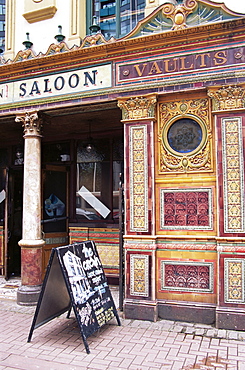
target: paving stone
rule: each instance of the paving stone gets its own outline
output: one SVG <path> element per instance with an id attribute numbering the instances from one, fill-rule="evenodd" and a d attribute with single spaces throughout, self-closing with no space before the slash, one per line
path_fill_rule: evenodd
<path id="1" fill-rule="evenodd" d="M 118 326 L 116 321 L 112 320 L 109 325 L 105 325 L 100 331 L 88 338 L 89 346 L 91 353 L 87 354 L 74 316 L 68 320 L 64 314 L 35 330 L 31 342 L 26 342 L 36 307 L 19 307 L 13 299 L 2 299 L 0 294 L 0 331 L 1 335 L 0 358 L 0 370 L 75 370 L 79 369 L 94 370 L 162 370 L 189 370 L 193 369 L 214 370 L 245 370 L 245 332 L 241 332 L 218 329 L 208 325 L 197 324 L 164 320 L 158 320 L 156 323 L 138 320 L 130 320 L 121 318 L 121 326 Z"/>

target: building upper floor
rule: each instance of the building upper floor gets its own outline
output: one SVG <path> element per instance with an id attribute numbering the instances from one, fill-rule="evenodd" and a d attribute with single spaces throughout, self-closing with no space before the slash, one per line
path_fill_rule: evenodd
<path id="1" fill-rule="evenodd" d="M 164 3 L 181 4 L 183 0 L 67 0 L 0 0 L 1 7 L 3 15 L 2 26 L 1 25 L 1 10 L 0 13 L 0 46 L 4 51 L 4 60 L 13 59 L 19 51 L 25 49 L 25 45 L 31 45 L 35 54 L 45 53 L 51 44 L 64 40 L 70 49 L 75 45 L 80 46 L 85 36 L 100 30 L 107 41 L 113 38 L 121 38 L 129 34 L 140 21 L 151 13 L 157 8 Z M 235 11 L 241 11 L 232 0 L 226 0 L 226 5 L 231 9 Z M 1 38 L 5 33 L 5 45 L 1 45 Z M 6 15 L 5 12 L 5 1 L 6 1 Z M 242 3 L 238 7 L 242 9 Z"/>

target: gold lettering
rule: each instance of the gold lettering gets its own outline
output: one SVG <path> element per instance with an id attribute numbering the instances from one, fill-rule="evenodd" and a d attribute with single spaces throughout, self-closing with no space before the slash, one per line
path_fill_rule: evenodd
<path id="1" fill-rule="evenodd" d="M 195 56 L 196 61 L 200 56 L 200 63 L 201 61 L 200 67 L 207 67 L 207 65 L 205 61 L 205 56 L 211 57 L 210 56 L 210 54 L 209 53 L 205 53 L 203 54 L 199 54 Z"/>
<path id="2" fill-rule="evenodd" d="M 139 64 L 135 65 L 134 66 L 138 74 L 138 76 L 142 77 L 140 76 L 142 76 L 146 66 L 147 66 L 147 63 L 144 63 L 141 70 L 140 69 Z"/>
<path id="3" fill-rule="evenodd" d="M 150 69 L 149 75 L 155 73 L 162 73 L 162 72 L 158 65 L 156 61 L 154 61 L 152 65 L 151 70 Z"/>
<path id="4" fill-rule="evenodd" d="M 175 58 L 171 59 L 168 59 L 164 60 L 165 68 L 165 72 L 173 72 L 177 71 L 177 59 Z M 169 62 L 173 62 L 174 66 L 173 64 L 173 69 L 170 69 L 169 66 Z"/>
<path id="5" fill-rule="evenodd" d="M 218 51 L 220 52 L 216 52 L 213 59 L 214 61 L 214 65 L 222 65 L 226 63 L 227 61 L 227 56 L 225 51 Z"/>
<path id="6" fill-rule="evenodd" d="M 193 63 L 188 67 L 185 66 L 185 61 L 187 57 L 180 57 L 181 64 L 180 69 L 181 70 L 185 70 L 193 68 Z"/>

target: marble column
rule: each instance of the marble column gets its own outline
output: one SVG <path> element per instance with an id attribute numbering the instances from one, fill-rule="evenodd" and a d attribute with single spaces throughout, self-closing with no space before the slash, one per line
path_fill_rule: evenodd
<path id="1" fill-rule="evenodd" d="M 42 278 L 42 248 L 45 242 L 41 237 L 41 128 L 42 124 L 41 120 L 38 116 L 37 112 L 27 112 L 16 117 L 16 121 L 22 124 L 24 131 L 25 146 L 24 153 L 24 171 L 23 194 L 23 208 L 22 231 L 22 239 L 18 242 L 21 249 L 21 285 L 17 293 L 17 303 L 20 305 L 36 305 L 41 290 Z"/>

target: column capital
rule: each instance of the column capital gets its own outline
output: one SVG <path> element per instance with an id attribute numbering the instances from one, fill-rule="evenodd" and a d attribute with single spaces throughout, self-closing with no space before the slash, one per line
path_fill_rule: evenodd
<path id="1" fill-rule="evenodd" d="M 42 122 L 43 122 L 42 118 L 39 117 L 37 111 L 33 111 L 31 112 L 27 112 L 20 114 L 17 115 L 15 119 L 16 122 L 21 122 L 24 130 L 24 137 L 29 136 L 36 136 L 41 137 Z"/>
<path id="2" fill-rule="evenodd" d="M 232 85 L 233 86 L 229 85 L 230 86 L 214 87 L 210 87 L 208 91 L 208 95 L 212 100 L 212 111 L 224 111 L 234 109 L 244 108 L 245 106 L 245 91 L 244 86 Z"/>
<path id="3" fill-rule="evenodd" d="M 125 98 L 120 98 L 118 101 L 118 107 L 121 108 L 122 112 L 122 120 L 130 121 L 133 120 L 147 119 L 152 118 L 150 119 L 155 119 L 155 108 L 157 100 L 156 95 L 148 95 L 144 96 Z"/>

